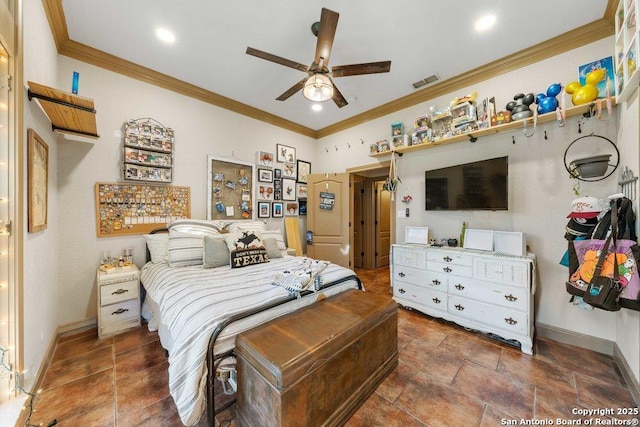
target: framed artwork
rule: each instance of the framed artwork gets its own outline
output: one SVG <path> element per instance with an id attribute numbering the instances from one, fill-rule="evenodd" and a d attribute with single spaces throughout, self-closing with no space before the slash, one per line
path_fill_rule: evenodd
<path id="1" fill-rule="evenodd" d="M 283 203 L 281 202 L 273 202 L 271 208 L 272 206 L 272 217 L 277 218 L 283 217 Z"/>
<path id="2" fill-rule="evenodd" d="M 307 183 L 307 175 L 312 172 L 311 171 L 311 164 L 312 163 L 301 160 L 297 160 L 297 181 L 303 183 Z"/>
<path id="3" fill-rule="evenodd" d="M 282 180 L 280 179 L 274 179 L 273 183 L 274 187 L 274 200 L 282 200 Z"/>
<path id="4" fill-rule="evenodd" d="M 606 90 L 607 80 L 613 82 L 615 81 L 614 72 L 613 57 L 609 56 L 580 66 L 578 68 L 578 72 L 579 82 L 583 87 L 586 82 L 586 75 L 590 72 L 597 69 L 604 68 L 606 71 L 605 76 L 607 76 L 595 85 L 598 89 L 598 94 L 597 98 L 606 98 Z M 612 88 L 612 96 L 616 96 L 615 88 Z"/>
<path id="5" fill-rule="evenodd" d="M 295 180 L 291 179 L 283 178 L 282 181 L 282 200 L 287 201 L 296 201 L 296 184 Z"/>
<path id="6" fill-rule="evenodd" d="M 275 168 L 274 171 L 274 178 L 282 178 L 282 170 L 278 168 Z"/>
<path id="7" fill-rule="evenodd" d="M 297 184 L 296 182 L 296 194 L 297 198 L 306 198 L 307 196 L 307 184 L 298 182 Z"/>
<path id="8" fill-rule="evenodd" d="M 280 144 L 276 144 L 277 154 L 277 162 L 284 163 L 296 163 L 296 148 Z"/>
<path id="9" fill-rule="evenodd" d="M 299 199 L 299 208 L 298 212 L 300 216 L 304 216 L 307 215 L 307 199 Z"/>
<path id="10" fill-rule="evenodd" d="M 298 215 L 298 211 L 299 207 L 297 202 L 287 202 L 285 208 L 286 206 L 285 212 L 287 216 L 294 216 Z"/>
<path id="11" fill-rule="evenodd" d="M 37 232 L 47 229 L 48 199 L 48 171 L 49 167 L 48 160 L 48 146 L 44 140 L 32 129 L 28 129 L 28 232 Z"/>
<path id="12" fill-rule="evenodd" d="M 274 156 L 273 153 L 265 152 L 260 150 L 257 154 L 257 162 L 258 166 L 263 166 L 272 167 L 273 165 Z"/>
<path id="13" fill-rule="evenodd" d="M 273 200 L 274 198 L 274 191 L 273 184 L 262 184 L 262 183 L 258 185 L 258 194 L 257 198 L 260 200 Z"/>
<path id="14" fill-rule="evenodd" d="M 296 164 L 294 163 L 284 163 L 282 168 L 283 172 L 283 177 L 286 178 L 291 178 L 295 179 L 296 177 Z"/>
<path id="15" fill-rule="evenodd" d="M 210 155 L 207 158 L 207 178 L 208 182 L 207 203 L 207 220 L 224 219 L 250 219 L 254 216 L 253 211 L 255 207 L 252 197 L 257 169 L 252 163 L 241 161 L 235 158 L 218 157 Z"/>
<path id="16" fill-rule="evenodd" d="M 258 181 L 261 182 L 273 182 L 273 171 L 270 169 L 260 169 L 259 167 L 258 172 Z"/>
<path id="17" fill-rule="evenodd" d="M 270 217 L 270 213 L 271 207 L 269 202 L 258 202 L 258 218 L 268 218 Z"/>

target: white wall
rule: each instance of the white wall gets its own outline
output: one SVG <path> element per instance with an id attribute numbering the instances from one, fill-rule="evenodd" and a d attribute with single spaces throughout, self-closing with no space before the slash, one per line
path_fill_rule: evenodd
<path id="1" fill-rule="evenodd" d="M 191 187 L 191 213 L 193 218 L 206 219 L 207 171 L 207 155 L 227 157 L 232 155 L 241 160 L 255 163 L 255 155 L 258 150 L 275 152 L 277 142 L 295 147 L 299 159 L 313 161 L 315 141 L 311 139 L 220 108 L 77 61 L 61 56 L 58 62 L 58 88 L 70 91 L 73 70 L 80 73 L 79 94 L 94 100 L 97 113 L 97 123 L 100 139 L 93 143 L 64 140 L 59 143 L 58 194 L 59 198 L 60 234 L 58 249 L 60 256 L 58 305 L 59 309 L 59 323 L 63 326 L 96 317 L 95 270 L 102 251 L 107 249 L 117 255 L 126 247 L 134 247 L 134 262 L 141 267 L 144 262 L 144 241 L 143 236 L 96 238 L 94 186 L 96 182 L 121 182 L 123 142 L 120 134 L 125 120 L 150 117 L 175 130 L 173 185 Z"/>
<path id="2" fill-rule="evenodd" d="M 564 234 L 571 201 L 576 197 L 572 189 L 577 181 L 570 179 L 564 165 L 564 152 L 572 141 L 591 132 L 617 141 L 618 113 L 606 121 L 569 119 L 565 127 L 558 127 L 555 122 L 539 126 L 532 138 L 526 138 L 520 130 L 481 138 L 475 143 L 463 142 L 407 153 L 398 160 L 398 171 L 402 182 L 397 195 L 412 194 L 410 218 L 396 220 L 396 242 L 403 242 L 405 225 L 426 225 L 435 239 L 459 236 L 463 220 L 472 228 L 525 232 L 530 250 L 536 254 L 539 280 L 536 297 L 536 322 L 586 335 L 618 342 L 628 362 L 633 365 L 634 373 L 638 377 L 638 338 L 640 327 L 638 313 L 625 310 L 619 314 L 597 310 L 587 311 L 571 306 L 565 288 L 567 269 L 558 264 L 567 247 Z M 475 90 L 480 97 L 495 96 L 498 110 L 502 110 L 515 93 L 544 92 L 551 83 L 558 82 L 566 84 L 577 79 L 577 66 L 613 54 L 613 38 L 609 38 L 450 94 L 324 138 L 319 141 L 316 164 L 322 172 L 343 171 L 348 168 L 389 159 L 369 157 L 369 144 L 389 137 L 391 122 L 401 121 L 410 129 L 415 118 L 428 112 L 430 106 L 446 106 L 455 96 L 464 96 Z M 424 206 L 424 170 L 505 155 L 509 155 L 509 212 L 458 211 L 448 212 L 426 212 Z M 619 142 L 622 160 L 620 165 L 628 165 L 638 174 L 637 106 L 634 113 L 624 114 L 623 119 L 634 124 L 632 129 Z M 580 194 L 604 198 L 618 191 L 617 172 L 601 182 L 580 182 Z M 610 153 L 614 151 L 610 146 L 590 142 L 574 144 L 569 156 L 582 153 L 572 151 L 580 146 L 598 153 Z M 620 318 L 618 332 L 612 325 Z M 580 120 L 583 133 L 577 133 Z"/>
<path id="3" fill-rule="evenodd" d="M 58 288 L 57 273 L 60 262 L 72 265 L 74 261 L 58 256 L 57 250 L 58 236 L 57 158 L 58 148 L 57 139 L 51 130 L 51 124 L 35 101 L 29 102 L 26 97 L 26 81 L 32 81 L 53 87 L 57 86 L 57 52 L 41 2 L 23 2 L 24 62 L 24 84 L 16 82 L 16 90 L 25 90 L 24 125 L 25 142 L 27 128 L 33 128 L 49 146 L 48 224 L 46 230 L 35 233 L 28 233 L 25 225 L 24 248 L 24 361 L 27 372 L 24 377 L 27 383 L 33 380 L 44 358 L 47 348 L 55 337 L 58 320 L 58 306 L 55 302 L 58 297 Z M 28 201 L 25 196 L 24 217 L 24 224 L 27 224 Z M 25 161 L 23 182 L 27 183 L 26 176 L 26 158 Z"/>

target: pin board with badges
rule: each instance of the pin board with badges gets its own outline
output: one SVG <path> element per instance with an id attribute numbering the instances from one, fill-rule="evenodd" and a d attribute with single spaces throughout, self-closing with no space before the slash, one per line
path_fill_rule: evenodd
<path id="1" fill-rule="evenodd" d="M 253 163 L 240 160 L 234 157 L 219 157 L 209 155 L 208 160 L 208 172 L 207 219 L 212 220 L 253 219 L 253 190 L 255 179 L 255 169 Z M 271 189 L 269 194 L 273 194 L 273 186 L 262 182 L 260 186 L 265 194 Z M 264 168 L 263 173 L 271 171 Z"/>

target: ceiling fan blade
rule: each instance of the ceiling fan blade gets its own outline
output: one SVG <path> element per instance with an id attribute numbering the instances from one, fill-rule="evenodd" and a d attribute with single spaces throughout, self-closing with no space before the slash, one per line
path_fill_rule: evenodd
<path id="1" fill-rule="evenodd" d="M 247 47 L 246 53 L 253 56 L 273 62 L 282 65 L 302 71 L 306 73 L 308 70 L 308 66 L 277 56 L 272 54 L 249 47 Z"/>
<path id="2" fill-rule="evenodd" d="M 344 107 L 344 106 L 348 105 L 348 103 L 333 81 L 331 80 L 333 87 L 334 91 L 333 96 L 332 98 L 335 104 L 340 108 Z"/>
<path id="3" fill-rule="evenodd" d="M 276 100 L 283 101 L 287 100 L 290 97 L 299 91 L 303 89 L 305 83 L 308 78 L 307 76 L 300 81 L 294 85 L 278 97 L 277 96 Z"/>
<path id="4" fill-rule="evenodd" d="M 314 63 L 312 66 L 312 71 L 317 71 L 328 72 L 327 65 L 328 65 L 337 26 L 339 15 L 338 13 L 325 8 L 322 8 L 319 30 L 317 36 L 317 42 Z M 317 69 L 322 60 L 322 70 Z"/>
<path id="5" fill-rule="evenodd" d="M 390 72 L 391 61 L 380 61 L 382 62 L 377 62 L 358 64 L 346 65 L 331 67 L 331 72 L 333 77 L 343 77 L 348 76 L 370 74 Z"/>

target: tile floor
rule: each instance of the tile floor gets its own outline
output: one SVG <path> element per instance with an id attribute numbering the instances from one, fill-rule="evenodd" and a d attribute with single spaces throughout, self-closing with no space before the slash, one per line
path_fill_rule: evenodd
<path id="1" fill-rule="evenodd" d="M 620 408 L 636 406 L 613 360 L 608 356 L 539 338 L 535 341 L 534 356 L 524 354 L 514 348 L 440 320 L 400 309 L 398 326 L 400 355 L 399 364 L 348 422 L 346 426 L 447 426 L 485 426 L 518 425 L 522 419 L 551 420 L 557 426 L 557 420 L 577 420 L 582 417 L 571 412 L 575 409 Z M 116 336 L 99 340 L 94 330 L 60 339 L 43 383 L 43 391 L 38 395 L 31 423 L 48 425 L 54 418 L 59 426 L 181 426 L 180 421 L 167 386 L 167 360 L 156 333 L 148 332 L 144 326 Z M 389 293 L 389 272 L 384 268 L 377 270 L 357 270 L 369 292 Z M 219 426 L 234 426 L 232 407 L 218 416 Z M 583 417 L 608 419 L 607 415 Z"/>

